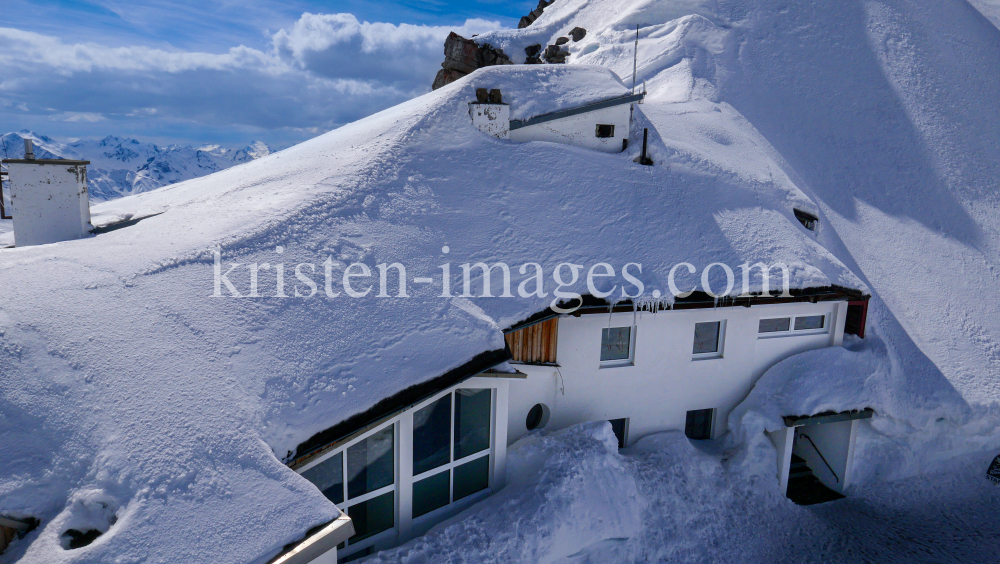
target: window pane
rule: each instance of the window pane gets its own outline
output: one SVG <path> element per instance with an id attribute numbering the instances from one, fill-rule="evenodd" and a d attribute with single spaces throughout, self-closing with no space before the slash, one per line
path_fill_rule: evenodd
<path id="1" fill-rule="evenodd" d="M 413 483 L 413 519 L 449 504 L 450 472 L 446 470 L 428 478 Z"/>
<path id="2" fill-rule="evenodd" d="M 719 351 L 719 344 L 720 322 L 709 322 L 707 323 L 696 323 L 694 340 L 693 353 L 695 354 L 714 353 Z"/>
<path id="3" fill-rule="evenodd" d="M 413 474 L 418 475 L 450 462 L 449 450 L 451 422 L 451 393 L 414 413 L 413 450 Z"/>
<path id="4" fill-rule="evenodd" d="M 458 389 L 455 393 L 454 459 L 457 460 L 484 450 L 488 449 L 490 444 L 490 423 L 491 389 Z"/>
<path id="5" fill-rule="evenodd" d="M 354 498 L 394 483 L 394 439 L 393 426 L 391 425 L 383 430 L 376 433 L 355 445 L 347 449 L 348 493 L 348 498 Z"/>
<path id="6" fill-rule="evenodd" d="M 759 322 L 759 333 L 767 333 L 788 331 L 790 328 L 790 318 L 777 318 L 773 319 L 761 319 Z"/>
<path id="7" fill-rule="evenodd" d="M 704 440 L 711 439 L 712 426 L 714 415 L 714 409 L 703 409 L 697 410 L 687 411 L 685 433 L 688 438 L 698 440 Z"/>
<path id="8" fill-rule="evenodd" d="M 487 488 L 489 483 L 489 462 L 490 456 L 486 455 L 467 463 L 454 468 L 454 500 L 457 501 L 467 496 Z"/>
<path id="9" fill-rule="evenodd" d="M 355 535 L 349 538 L 348 542 L 352 544 L 391 528 L 394 526 L 394 492 L 387 493 L 349 507 L 347 513 L 353 522 Z"/>
<path id="10" fill-rule="evenodd" d="M 795 330 L 799 330 L 822 329 L 824 326 L 825 316 L 822 315 L 815 316 L 797 317 L 795 321 Z"/>
<path id="11" fill-rule="evenodd" d="M 630 357 L 630 347 L 631 327 L 618 327 L 614 328 L 607 328 L 602 330 L 601 361 L 628 360 Z"/>
<path id="12" fill-rule="evenodd" d="M 320 464 L 302 473 L 302 476 L 311 482 L 331 501 L 336 504 L 341 504 L 344 500 L 343 481 L 343 453 L 338 453 Z"/>

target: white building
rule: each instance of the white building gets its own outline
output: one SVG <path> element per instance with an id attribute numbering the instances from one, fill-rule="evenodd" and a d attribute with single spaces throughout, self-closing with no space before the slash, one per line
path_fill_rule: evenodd
<path id="1" fill-rule="evenodd" d="M 510 118 L 510 108 L 507 104 L 475 102 L 470 103 L 470 114 L 476 127 L 485 133 L 503 139 L 510 139 L 517 142 L 546 141 L 571 145 L 606 152 L 621 152 L 626 148 L 630 133 L 632 104 L 643 100 L 644 92 L 611 98 L 581 106 L 548 113 L 521 120 Z"/>
<path id="2" fill-rule="evenodd" d="M 12 208 L 9 212 L 13 219 L 15 246 L 39 245 L 85 237 L 93 227 L 91 223 L 86 167 L 90 161 L 35 159 L 31 147 L 31 140 L 26 140 L 26 159 L 6 159 L 2 161 L 8 168 L 7 185 Z"/>
<path id="3" fill-rule="evenodd" d="M 845 331 L 862 335 L 867 298 L 856 292 L 830 288 L 790 298 L 748 298 L 719 307 L 710 299 L 679 300 L 671 310 L 636 312 L 629 303 L 613 307 L 592 298 L 573 314 L 559 316 L 547 309 L 507 331 L 508 350 L 484 353 L 460 368 L 382 402 L 379 406 L 321 433 L 301 445 L 291 467 L 311 481 L 352 519 L 355 533 L 341 548 L 342 562 L 403 543 L 504 486 L 507 445 L 534 429 L 556 430 L 584 421 L 609 420 L 623 448 L 650 433 L 682 429 L 692 440 L 714 439 L 725 433 L 728 413 L 747 396 L 757 379 L 774 363 L 805 350 L 841 345 Z M 774 478 L 803 504 L 839 497 L 849 481 L 857 419 L 871 416 L 871 411 L 811 417 L 788 414 L 788 430 L 771 435 L 779 452 L 780 475 Z M 489 370 L 507 359 L 515 364 L 516 374 Z"/>

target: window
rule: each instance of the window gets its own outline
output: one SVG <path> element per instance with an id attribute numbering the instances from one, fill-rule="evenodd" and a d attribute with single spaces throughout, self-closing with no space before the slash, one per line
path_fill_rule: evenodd
<path id="1" fill-rule="evenodd" d="M 492 389 L 459 389 L 414 412 L 413 463 L 413 518 L 420 517 L 489 487 L 492 401 Z"/>
<path id="2" fill-rule="evenodd" d="M 759 320 L 759 333 L 765 333 L 784 332 L 789 331 L 791 324 L 791 318 L 785 317 L 786 318 L 764 319 Z"/>
<path id="3" fill-rule="evenodd" d="M 685 435 L 690 439 L 697 440 L 706 440 L 712 438 L 712 431 L 714 420 L 715 408 L 708 409 L 692 410 L 687 412 L 686 417 Z"/>
<path id="4" fill-rule="evenodd" d="M 632 338 L 633 334 L 632 327 L 615 327 L 602 329 L 602 336 L 600 358 L 601 363 L 607 365 L 619 365 L 630 364 L 632 359 Z"/>
<path id="5" fill-rule="evenodd" d="M 346 542 L 351 545 L 395 527 L 395 424 L 390 424 L 347 446 L 345 450 L 336 453 L 301 473 L 303 476 L 317 486 L 327 498 L 341 507 L 354 522 L 355 534 Z"/>
<path id="6" fill-rule="evenodd" d="M 315 485 L 332 503 L 339 504 L 344 501 L 343 472 L 343 453 L 337 453 L 337 454 L 318 465 L 302 473 L 304 477 Z"/>
<path id="7" fill-rule="evenodd" d="M 762 319 L 759 322 L 759 326 L 758 333 L 760 338 L 794 334 L 806 332 L 814 333 L 821 332 L 825 332 L 825 315 L 810 315 L 808 316 L 802 316 Z"/>
<path id="8" fill-rule="evenodd" d="M 596 124 L 596 137 L 601 138 L 609 138 L 614 137 L 615 127 L 614 125 L 606 124 Z"/>
<path id="9" fill-rule="evenodd" d="M 623 418 L 619 419 L 609 420 L 609 423 L 611 423 L 613 432 L 618 440 L 618 448 L 624 448 L 627 446 L 628 418 Z"/>
<path id="10" fill-rule="evenodd" d="M 812 330 L 824 329 L 825 315 L 815 315 L 813 316 L 808 316 L 796 317 L 795 322 L 795 331 Z"/>
<path id="11" fill-rule="evenodd" d="M 694 357 L 716 357 L 721 356 L 722 326 L 722 322 L 718 321 L 714 322 L 695 323 L 693 351 Z"/>

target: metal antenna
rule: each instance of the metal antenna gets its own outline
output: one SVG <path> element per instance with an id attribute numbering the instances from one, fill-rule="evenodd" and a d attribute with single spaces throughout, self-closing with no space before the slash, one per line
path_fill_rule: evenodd
<path id="1" fill-rule="evenodd" d="M 637 61 L 637 51 L 639 36 L 639 30 L 640 26 L 637 23 L 636 35 L 634 49 L 634 58 L 633 73 L 632 90 L 632 94 L 636 93 L 635 92 L 636 79 Z"/>

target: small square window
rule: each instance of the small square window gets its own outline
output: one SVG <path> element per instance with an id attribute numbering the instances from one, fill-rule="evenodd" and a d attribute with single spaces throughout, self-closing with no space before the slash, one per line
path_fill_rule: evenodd
<path id="1" fill-rule="evenodd" d="M 810 316 L 796 317 L 795 322 L 795 331 L 808 330 L 814 330 L 823 329 L 825 324 L 825 315 L 818 315 L 816 316 Z"/>
<path id="2" fill-rule="evenodd" d="M 715 409 L 712 408 L 708 409 L 692 410 L 687 412 L 686 419 L 685 434 L 689 439 L 698 440 L 706 440 L 712 438 L 712 429 L 714 421 Z"/>
<path id="3" fill-rule="evenodd" d="M 627 363 L 631 358 L 631 345 L 632 327 L 615 327 L 613 328 L 607 328 L 602 330 L 602 337 L 600 358 L 601 362 L 622 363 Z"/>
<path id="4" fill-rule="evenodd" d="M 783 318 L 765 319 L 759 320 L 759 333 L 764 333 L 785 332 L 790 330 L 791 319 L 787 317 Z"/>
<path id="5" fill-rule="evenodd" d="M 601 138 L 609 138 L 614 137 L 615 131 L 615 126 L 608 124 L 596 124 L 596 137 Z"/>
<path id="6" fill-rule="evenodd" d="M 716 355 L 720 353 L 721 329 L 721 322 L 715 322 L 695 323 L 693 355 Z"/>

